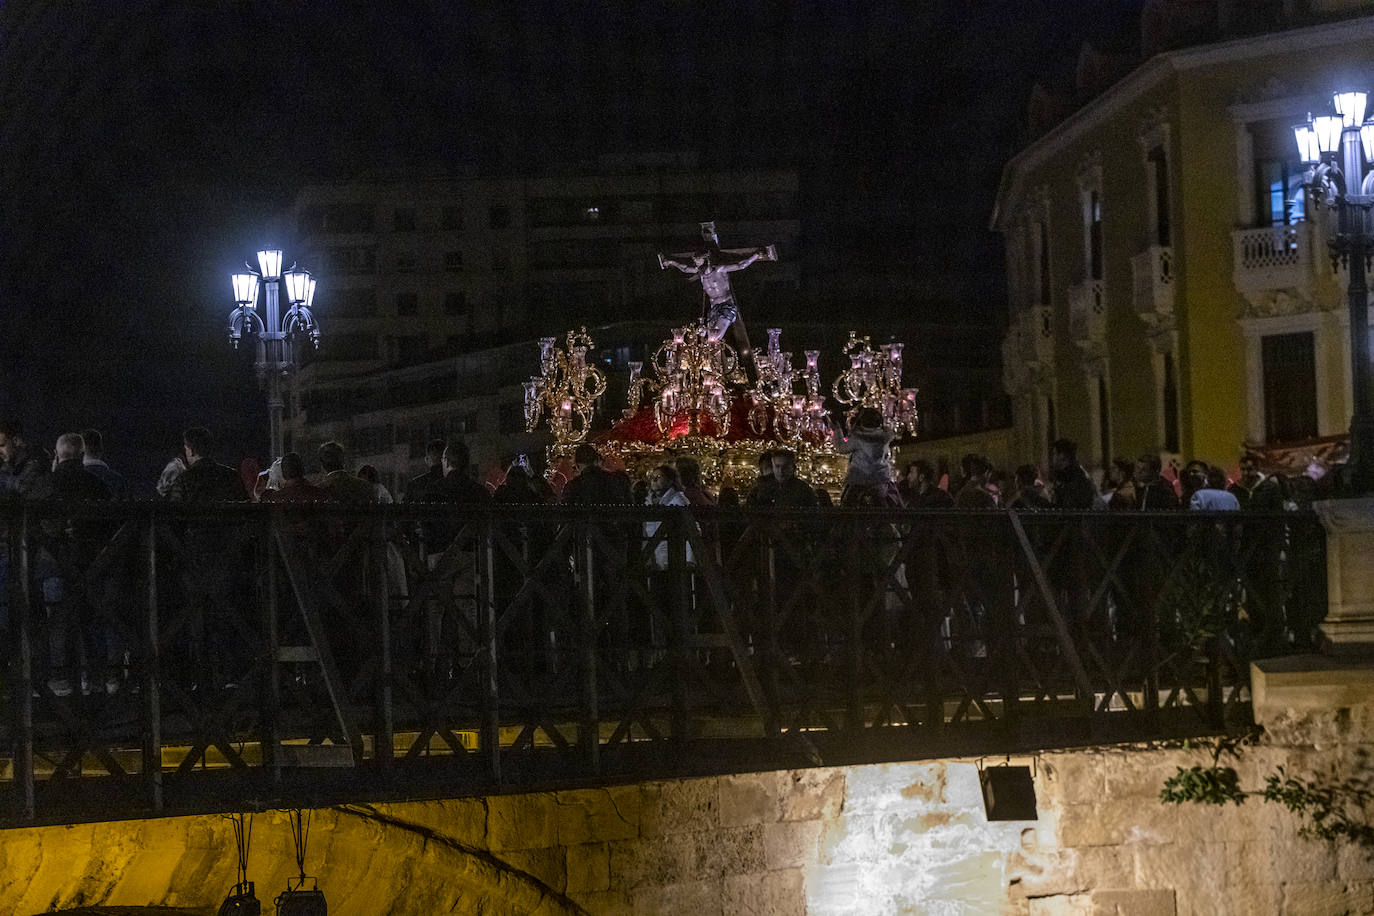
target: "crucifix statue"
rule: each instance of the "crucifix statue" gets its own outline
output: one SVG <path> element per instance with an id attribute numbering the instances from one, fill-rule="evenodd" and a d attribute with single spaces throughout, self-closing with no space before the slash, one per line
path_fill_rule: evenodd
<path id="1" fill-rule="evenodd" d="M 760 260 L 777 261 L 775 245 L 749 248 L 722 249 L 719 245 L 714 222 L 702 222 L 701 232 L 704 249 L 693 252 L 669 255 L 659 254 L 660 269 L 675 268 L 701 284 L 704 297 L 704 319 L 711 341 L 719 341 L 732 329 L 731 342 L 741 357 L 747 357 L 749 350 L 748 338 L 735 301 L 728 276 L 730 272 L 741 270 Z"/>

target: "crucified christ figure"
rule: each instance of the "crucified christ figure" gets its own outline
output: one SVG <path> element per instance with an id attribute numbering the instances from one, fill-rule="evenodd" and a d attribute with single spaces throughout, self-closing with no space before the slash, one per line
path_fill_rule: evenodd
<path id="1" fill-rule="evenodd" d="M 741 357 L 747 357 L 749 350 L 748 338 L 730 284 L 728 273 L 746 268 L 758 260 L 777 261 L 775 245 L 750 248 L 724 249 L 719 247 L 714 222 L 701 223 L 702 239 L 706 248 L 692 253 L 669 255 L 659 254 L 660 269 L 672 267 L 700 282 L 706 300 L 705 321 L 710 339 L 718 342 L 732 329 L 731 342 Z"/>

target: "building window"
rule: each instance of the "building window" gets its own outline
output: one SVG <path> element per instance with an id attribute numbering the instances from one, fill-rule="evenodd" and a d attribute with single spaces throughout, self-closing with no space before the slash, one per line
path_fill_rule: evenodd
<path id="1" fill-rule="evenodd" d="M 415 231 L 417 227 L 416 210 L 412 207 L 400 207 L 393 210 L 393 230 L 399 232 L 406 232 Z"/>
<path id="2" fill-rule="evenodd" d="M 1303 221 L 1305 217 L 1305 195 L 1304 188 L 1305 168 L 1301 163 L 1276 159 L 1257 161 L 1256 166 L 1257 217 L 1260 225 L 1286 225 Z"/>
<path id="3" fill-rule="evenodd" d="M 335 318 L 373 318 L 377 312 L 377 294 L 375 288 L 344 288 L 332 291 L 329 312 Z"/>
<path id="4" fill-rule="evenodd" d="M 1156 244 L 1160 246 L 1171 246 L 1171 236 L 1169 190 L 1167 159 L 1163 147 L 1152 147 L 1147 156 L 1147 163 L 1152 178 L 1153 190 L 1155 233 Z"/>
<path id="5" fill-rule="evenodd" d="M 506 271 L 510 269 L 511 264 L 510 253 L 508 249 L 499 247 L 491 249 L 491 269 L 494 271 Z"/>
<path id="6" fill-rule="evenodd" d="M 334 247 L 326 250 L 325 255 L 326 273 L 337 275 L 371 274 L 376 272 L 377 264 L 376 249 L 371 247 Z"/>
<path id="7" fill-rule="evenodd" d="M 462 207 L 455 205 L 451 205 L 442 207 L 441 216 L 441 226 L 443 230 L 450 231 L 459 231 L 463 229 L 463 216 Z"/>
<path id="8" fill-rule="evenodd" d="M 1317 436 L 1316 381 L 1314 336 L 1311 331 L 1262 337 L 1262 359 L 1266 440 L 1272 443 L 1300 441 Z"/>
<path id="9" fill-rule="evenodd" d="M 468 310 L 465 291 L 450 291 L 445 294 L 443 302 L 445 314 L 451 316 L 465 315 Z"/>
<path id="10" fill-rule="evenodd" d="M 507 229 L 510 225 L 510 211 L 509 207 L 503 206 L 491 206 L 489 209 L 489 227 L 492 229 Z"/>
<path id="11" fill-rule="evenodd" d="M 1163 375 L 1162 400 L 1164 427 L 1164 450 L 1171 453 L 1178 453 L 1180 449 L 1177 376 L 1172 352 L 1165 352 L 1163 356 Z"/>
<path id="12" fill-rule="evenodd" d="M 449 251 L 444 253 L 444 269 L 448 272 L 461 272 L 464 268 L 464 260 L 462 251 Z"/>
<path id="13" fill-rule="evenodd" d="M 418 314 L 418 293 L 414 292 L 398 292 L 395 296 L 396 311 L 398 316 L 413 316 Z"/>

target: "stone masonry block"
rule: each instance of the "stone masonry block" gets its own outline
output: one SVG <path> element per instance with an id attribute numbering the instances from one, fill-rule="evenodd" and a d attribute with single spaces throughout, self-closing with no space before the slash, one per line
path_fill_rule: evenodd
<path id="1" fill-rule="evenodd" d="M 1090 912 L 1095 916 L 1176 916 L 1175 895 L 1173 890 L 1097 890 L 1090 893 L 1091 907 Z"/>
<path id="2" fill-rule="evenodd" d="M 818 860 L 821 864 L 826 865 L 871 861 L 879 848 L 886 845 L 880 835 L 883 819 L 873 816 L 843 816 L 822 823 L 819 839 Z"/>
<path id="3" fill-rule="evenodd" d="M 643 789 L 640 828 L 643 837 L 713 829 L 719 826 L 719 793 L 716 779 L 691 779 L 644 785 Z"/>
<path id="4" fill-rule="evenodd" d="M 633 896 L 633 916 L 725 916 L 723 906 L 723 882 L 719 879 L 656 887 L 643 887 L 636 890 Z"/>
<path id="5" fill-rule="evenodd" d="M 641 792 L 639 786 L 629 786 L 559 792 L 555 794 L 556 806 L 555 811 L 558 841 L 563 845 L 631 839 L 639 835 L 641 810 Z"/>
<path id="6" fill-rule="evenodd" d="M 568 895 L 591 916 L 633 916 L 633 892 L 625 889 L 612 890 Z"/>
<path id="7" fill-rule="evenodd" d="M 567 847 L 566 853 L 567 893 L 572 894 L 582 894 L 608 890 L 610 886 L 610 850 L 607 843 L 591 843 Z"/>
<path id="8" fill-rule="evenodd" d="M 863 866 L 859 863 L 846 863 L 805 870 L 804 887 L 807 914 L 822 916 L 858 916 L 875 912 L 874 901 L 864 900 L 862 896 L 862 884 Z"/>
<path id="9" fill-rule="evenodd" d="M 1033 899 L 1029 901 L 1028 916 L 1095 916 L 1091 900 L 1088 894 L 1062 895 Z"/>
<path id="10" fill-rule="evenodd" d="M 728 827 L 775 823 L 781 816 L 780 796 L 788 774 L 781 772 L 764 772 L 721 777 L 718 784 L 719 792 L 719 814 L 721 826 Z"/>
<path id="11" fill-rule="evenodd" d="M 613 842 L 610 846 L 610 886 L 638 887 L 645 885 L 663 885 L 713 879 L 728 875 L 765 871 L 766 861 L 762 826 L 666 835 L 646 840 Z"/>
<path id="12" fill-rule="evenodd" d="M 1341 846 L 1337 852 L 1337 874 L 1339 879 L 1349 882 L 1361 882 L 1374 880 L 1374 857 L 1367 848 L 1356 845 Z"/>
<path id="13" fill-rule="evenodd" d="M 788 821 L 826 819 L 838 816 L 844 807 L 846 778 L 844 771 L 837 768 L 817 768 L 791 771 L 782 774 L 781 797 L 781 818 Z"/>
<path id="14" fill-rule="evenodd" d="M 1104 764 L 1100 754 L 1078 752 L 1070 754 L 1046 754 L 1041 758 L 1040 775 L 1036 783 L 1037 795 L 1044 789 L 1046 802 L 1074 805 L 1094 803 L 1102 800 L 1105 796 Z"/>
<path id="15" fill-rule="evenodd" d="M 488 797 L 487 840 L 489 849 L 494 852 L 515 849 L 529 849 L 554 846 L 558 843 L 554 797 L 547 793 Z"/>
<path id="16" fill-rule="evenodd" d="M 1067 882 L 1071 885 L 1066 891 L 1099 887 L 1135 889 L 1135 860 L 1131 847 L 1115 846 L 1083 847 L 1074 850 L 1070 867 L 1074 876 Z"/>
<path id="17" fill-rule="evenodd" d="M 466 845 L 483 846 L 486 842 L 488 807 L 486 800 L 479 798 L 459 798 L 421 802 L 409 802 L 402 804 L 380 804 L 375 807 L 381 813 L 400 820 L 428 828 L 436 833 Z"/>
<path id="18" fill-rule="evenodd" d="M 1182 889 L 1187 888 L 1224 887 L 1227 871 L 1227 851 L 1224 843 L 1174 843 L 1153 845 L 1136 845 L 1134 849 L 1136 870 L 1134 885 L 1139 888 L 1169 888 Z"/>
<path id="19" fill-rule="evenodd" d="M 1175 903 L 1177 916 L 1215 916 L 1219 913 L 1234 912 L 1233 896 L 1230 888 L 1219 886 L 1204 886 L 1182 887 L 1175 889 Z"/>
<path id="20" fill-rule="evenodd" d="M 1226 866 L 1225 884 L 1236 912 L 1252 914 L 1277 913 L 1280 907 L 1278 889 L 1271 875 L 1269 865 L 1269 846 L 1262 838 L 1248 841 L 1225 842 Z"/>
<path id="21" fill-rule="evenodd" d="M 769 870 L 812 866 L 817 862 L 819 853 L 819 840 L 823 824 L 818 820 L 774 823 L 763 825 L 766 866 Z"/>
<path id="22" fill-rule="evenodd" d="M 510 866 L 531 875 L 549 887 L 561 893 L 565 892 L 567 885 L 566 856 L 563 849 L 555 847 L 545 847 L 536 849 L 509 849 L 500 853 L 499 857 Z"/>
<path id="23" fill-rule="evenodd" d="M 859 815 L 882 813 L 899 808 L 907 810 L 920 806 L 937 807 L 945 802 L 946 768 L 944 764 L 895 763 L 854 767 L 846 775 L 844 810 L 846 814 Z"/>
<path id="24" fill-rule="evenodd" d="M 731 876 L 724 879 L 723 910 L 732 916 L 806 916 L 806 902 L 803 873 L 799 868 L 758 874 Z"/>
<path id="25" fill-rule="evenodd" d="M 1374 885 L 1362 882 L 1348 884 L 1341 882 L 1321 882 L 1317 883 L 1291 883 L 1283 885 L 1282 916 L 1347 916 L 1374 912 Z"/>
<path id="26" fill-rule="evenodd" d="M 1211 766 L 1211 753 L 1200 749 L 1195 751 L 1151 751 L 1132 749 L 1122 749 L 1099 755 L 1103 768 L 1103 790 L 1105 798 L 1143 798 L 1156 800 L 1165 781 L 1176 774 L 1179 767 L 1186 769 L 1194 765 Z M 1223 759 L 1222 766 L 1230 765 L 1234 761 Z"/>
<path id="27" fill-rule="evenodd" d="M 1268 880 L 1283 884 L 1322 884 L 1336 881 L 1337 857 L 1333 848 L 1328 844 L 1319 840 L 1300 837 L 1297 832 L 1299 824 L 1297 818 L 1286 811 L 1277 811 L 1278 817 L 1270 822 Z"/>
<path id="28" fill-rule="evenodd" d="M 1144 844 L 1170 842 L 1178 831 L 1179 811 L 1173 806 L 1167 806 L 1156 800 L 1128 799 L 1109 799 L 1093 805 L 1071 805 L 1061 808 L 1055 821 L 1059 843 L 1066 847 L 1103 846 L 1127 843 Z"/>

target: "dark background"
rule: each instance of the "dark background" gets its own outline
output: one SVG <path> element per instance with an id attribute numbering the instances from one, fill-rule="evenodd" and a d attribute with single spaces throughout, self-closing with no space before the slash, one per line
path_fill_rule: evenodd
<path id="1" fill-rule="evenodd" d="M 8 0 L 0 8 L 0 292 L 4 293 L 0 410 L 19 416 L 46 447 L 64 430 L 92 425 L 104 430 L 111 462 L 138 479 L 150 479 L 178 446 L 181 427 L 202 422 L 222 435 L 225 459 L 266 452 L 265 411 L 245 354 L 231 352 L 224 335 L 230 272 L 262 244 L 291 245 L 277 217 L 302 184 L 365 175 L 530 173 L 613 152 L 696 150 L 702 168 L 794 168 L 801 176 L 806 280 L 856 268 L 920 287 L 915 320 L 1001 321 L 1004 304 L 1001 241 L 986 230 L 1001 166 L 1025 142 L 1026 102 L 1033 82 L 1070 87 L 1079 45 L 1130 43 L 1140 5 L 1136 0 L 953 0 L 746 2 L 505 3 L 65 2 Z M 328 334 L 329 305 L 323 297 L 317 308 Z"/>

